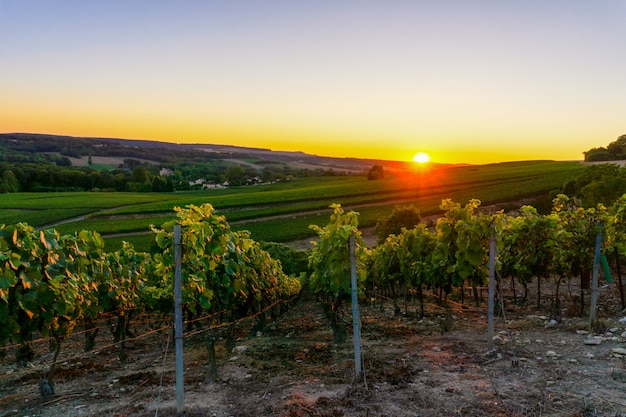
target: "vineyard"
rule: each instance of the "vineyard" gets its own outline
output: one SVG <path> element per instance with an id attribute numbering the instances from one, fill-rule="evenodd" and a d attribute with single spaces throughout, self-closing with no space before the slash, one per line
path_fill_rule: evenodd
<path id="1" fill-rule="evenodd" d="M 625 307 L 620 260 L 626 253 L 626 196 L 610 207 L 585 208 L 564 195 L 557 196 L 551 214 L 541 216 L 531 205 L 511 214 L 482 212 L 480 200 L 471 200 L 464 205 L 446 199 L 441 202 L 443 214 L 432 228 L 422 224 L 392 236 L 371 250 L 365 244 L 359 230 L 359 215 L 335 203 L 328 224 L 311 226 L 318 238 L 308 256 L 308 267 L 297 276 L 287 276 L 280 264 L 244 231 L 233 231 L 223 215 L 218 215 L 210 204 L 176 209 L 175 219 L 153 228 L 156 248 L 152 253 L 136 251 L 130 244 L 107 254 L 100 234 L 87 230 L 62 236 L 54 229 L 38 230 L 21 223 L 0 228 L 0 343 L 6 370 L 0 377 L 2 416 L 29 414 L 139 416 L 173 412 L 172 354 L 167 352 L 172 333 L 174 258 L 174 225 L 182 226 L 182 269 L 185 339 L 192 347 L 185 359 L 190 396 L 186 415 L 280 415 L 287 416 L 428 415 L 626 415 L 623 393 L 626 371 L 618 349 L 624 342 L 622 312 Z M 359 298 L 363 306 L 364 375 L 355 380 L 349 344 L 350 240 L 354 239 Z M 491 342 L 486 339 L 484 290 L 489 278 L 489 251 L 492 235 L 497 249 L 498 333 Z M 64 390 L 74 377 L 82 381 L 94 371 L 93 390 Z M 599 253 L 607 261 L 599 291 L 590 284 L 598 278 Z M 590 294 L 598 295 L 597 314 L 588 322 Z M 604 377 L 605 383 L 601 390 L 587 385 Z M 111 381 L 106 386 L 96 381 L 99 374 Z M 566 358 L 557 350 L 570 347 Z M 67 344 L 71 353 L 61 354 Z"/>
<path id="2" fill-rule="evenodd" d="M 269 309 L 278 309 L 299 293 L 301 282 L 284 274 L 279 264 L 245 233 L 232 231 L 223 216 L 215 215 L 210 205 L 176 210 L 178 219 L 153 230 L 161 252 L 155 255 L 136 251 L 127 243 L 122 250 L 105 253 L 103 242 L 98 233 L 85 231 L 72 235 L 59 235 L 53 228 L 38 232 L 26 224 L 4 226 L 0 231 L 2 272 L 0 276 L 0 341 L 4 354 L 13 347 L 6 347 L 7 342 L 16 343 L 16 364 L 24 366 L 34 359 L 33 340 L 36 334 L 49 340 L 53 355 L 49 368 L 44 371 L 40 383 L 40 392 L 43 397 L 55 394 L 52 379 L 63 342 L 80 323 L 85 340 L 85 351 L 93 351 L 97 334 L 104 319 L 113 323 L 114 342 L 119 349 L 119 361 L 126 361 L 125 340 L 130 319 L 136 314 L 169 315 L 172 310 L 174 253 L 172 228 L 175 222 L 184 227 L 183 244 L 185 248 L 183 304 L 192 321 L 200 321 L 198 315 L 202 312 L 204 322 L 209 322 L 211 331 L 241 318 L 254 316 L 261 324 Z"/>
<path id="3" fill-rule="evenodd" d="M 328 219 L 328 206 L 339 201 L 344 208 L 360 212 L 359 224 L 362 228 L 373 227 L 379 218 L 385 216 L 398 204 L 411 204 L 419 208 L 423 216 L 439 214 L 441 199 L 448 198 L 464 203 L 476 197 L 486 204 L 494 204 L 547 195 L 584 171 L 584 165 L 574 162 L 528 161 L 475 166 L 434 167 L 422 170 L 406 170 L 390 172 L 381 180 L 369 181 L 365 176 L 344 176 L 303 178 L 271 184 L 215 190 L 167 193 L 64 192 L 56 193 L 6 193 L 0 201 L 0 224 L 13 224 L 24 221 L 37 228 L 54 228 L 62 235 L 84 230 L 96 231 L 104 238 L 107 248 L 121 249 L 124 241 L 132 243 L 137 250 L 150 251 L 154 239 L 149 225 L 158 225 L 175 218 L 171 207 L 211 203 L 218 213 L 226 216 L 233 230 L 248 230 L 255 241 L 287 242 L 316 236 L 308 225 L 323 226 Z"/>

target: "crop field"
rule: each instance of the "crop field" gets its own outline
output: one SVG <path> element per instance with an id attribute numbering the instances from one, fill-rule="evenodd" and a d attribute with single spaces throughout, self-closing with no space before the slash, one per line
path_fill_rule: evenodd
<path id="1" fill-rule="evenodd" d="M 85 229 L 97 231 L 106 238 L 108 247 L 117 248 L 125 240 L 135 244 L 138 249 L 146 250 L 151 240 L 149 225 L 159 225 L 175 216 L 173 208 L 191 204 L 198 205 L 209 202 L 238 230 L 248 229 L 255 240 L 283 242 L 315 236 L 309 228 L 310 224 L 326 224 L 330 212 L 328 205 L 339 202 L 345 209 L 358 211 L 360 227 L 372 227 L 381 216 L 388 215 L 396 205 L 413 204 L 424 216 L 438 213 L 441 200 L 448 198 L 461 203 L 477 197 L 484 205 L 507 202 L 542 195 L 561 188 L 564 183 L 578 175 L 585 166 L 575 162 L 530 161 L 483 165 L 427 168 L 419 167 L 400 172 L 388 173 L 382 180 L 370 181 L 362 176 L 311 177 L 280 183 L 212 190 L 168 193 L 96 193 L 92 192 L 4 194 L 0 202 L 0 224 L 23 222 L 42 228 L 53 227 L 63 234 Z"/>
<path id="2" fill-rule="evenodd" d="M 79 228 L 99 231 L 107 236 L 106 249 L 95 232 L 64 236 L 23 226 L 7 227 L 0 236 L 3 249 L 0 300 L 0 417 L 20 415 L 164 417 L 180 415 L 180 387 L 184 386 L 185 416 L 200 416 L 416 416 L 626 416 L 624 357 L 626 337 L 622 275 L 617 269 L 618 285 L 595 269 L 592 288 L 584 288 L 582 272 L 572 272 L 572 265 L 592 265 L 593 240 L 599 250 L 599 224 L 614 224 L 606 230 L 607 241 L 617 242 L 626 227 L 624 199 L 605 214 L 572 206 L 547 217 L 526 209 L 525 214 L 478 216 L 474 204 L 460 207 L 469 197 L 511 208 L 552 191 L 578 172 L 578 166 L 534 163 L 533 170 L 523 166 L 470 167 L 453 172 L 443 170 L 391 176 L 376 182 L 354 177 L 314 178 L 272 186 L 237 188 L 215 192 L 121 195 L 61 194 L 45 208 L 36 208 L 37 194 L 9 196 L 31 205 L 23 211 L 3 200 L 6 213 L 86 212 L 54 227 L 63 234 Z M 327 225 L 330 201 L 361 212 L 360 227 L 370 225 L 396 205 L 410 203 L 429 215 L 446 209 L 435 234 L 423 227 L 403 231 L 369 251 L 359 241 L 356 266 L 349 269 L 346 250 L 356 231 L 353 214 L 337 209 L 317 250 L 296 255 L 310 263 L 288 276 L 260 245 L 230 231 L 225 221 L 208 206 L 181 210 L 178 215 L 185 225 L 181 239 L 162 230 L 157 243 L 146 229 L 172 218 L 173 210 L 155 211 L 156 205 L 213 202 L 236 229 L 248 229 L 256 240 L 285 241 L 309 236 L 311 224 Z M 359 313 L 350 336 L 349 307 L 344 299 L 352 273 L 358 276 Z M 182 278 L 184 322 L 171 326 L 174 278 Z M 128 248 L 110 253 L 128 239 L 140 250 L 159 250 L 157 257 Z M 497 305 L 483 296 L 496 286 Z M 497 259 L 487 249 L 489 242 L 498 243 Z M 170 343 L 177 340 L 176 359 Z M 457 201 L 440 205 L 442 197 Z M 587 305 L 595 318 L 586 319 Z M 495 277 L 498 285 L 484 286 Z M 173 266 L 179 254 L 181 269 Z"/>

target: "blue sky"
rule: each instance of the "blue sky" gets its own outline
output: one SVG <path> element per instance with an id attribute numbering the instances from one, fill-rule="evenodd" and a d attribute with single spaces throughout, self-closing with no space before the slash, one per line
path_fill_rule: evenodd
<path id="1" fill-rule="evenodd" d="M 477 163 L 531 159 L 581 159 L 583 150 L 607 144 L 626 132 L 626 60 L 625 1 L 342 1 L 48 1 L 0 0 L 0 132 L 33 132 L 164 140 L 175 142 L 216 143 L 301 151 L 326 155 L 409 160 L 416 151 L 427 151 L 435 161 Z"/>

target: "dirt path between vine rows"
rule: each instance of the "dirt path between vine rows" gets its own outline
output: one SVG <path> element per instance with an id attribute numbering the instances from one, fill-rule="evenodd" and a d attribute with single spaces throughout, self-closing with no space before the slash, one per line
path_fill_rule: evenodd
<path id="1" fill-rule="evenodd" d="M 450 303 L 454 314 L 452 329 L 441 333 L 444 310 L 432 295 L 428 297 L 425 317 L 420 320 L 416 315 L 417 305 L 411 301 L 408 313 L 395 314 L 393 303 L 361 306 L 363 362 L 364 375 L 354 380 L 354 355 L 351 341 L 335 346 L 328 324 L 315 300 L 305 293 L 295 305 L 269 324 L 265 332 L 249 335 L 252 323 L 244 321 L 237 326 L 237 343 L 233 351 L 227 353 L 222 342 L 218 342 L 217 359 L 219 371 L 217 382 L 207 381 L 207 354 L 201 329 L 185 339 L 185 416 L 243 417 L 248 416 L 350 416 L 406 417 L 465 416 L 611 416 L 626 416 L 626 324 L 618 308 L 614 288 L 604 286 L 600 292 L 600 325 L 592 338 L 586 333 L 586 318 L 568 315 L 578 303 L 572 292 L 563 303 L 565 319 L 552 327 L 545 315 L 547 308 L 519 307 L 512 303 L 505 310 L 508 326 L 502 314 L 498 315 L 493 349 L 489 350 L 486 335 L 486 303 L 477 308 Z M 111 335 L 106 327 L 100 330 L 95 352 L 82 354 L 82 336 L 73 336 L 65 342 L 55 380 L 55 395 L 44 399 L 38 395 L 38 381 L 52 358 L 46 342 L 35 343 L 38 356 L 24 368 L 14 365 L 14 352 L 10 350 L 0 371 L 0 416 L 60 416 L 163 417 L 176 415 L 175 357 L 169 330 L 150 334 L 146 323 L 132 326 L 136 339 L 128 342 L 128 358 L 124 364 L 118 360 L 118 347 L 111 345 Z M 348 313 L 346 327 L 351 330 Z"/>

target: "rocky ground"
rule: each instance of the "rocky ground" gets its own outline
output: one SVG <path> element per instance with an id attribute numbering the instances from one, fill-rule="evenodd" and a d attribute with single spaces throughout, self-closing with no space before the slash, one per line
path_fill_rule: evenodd
<path id="1" fill-rule="evenodd" d="M 352 341 L 337 346 L 319 306 L 306 294 L 286 313 L 270 324 L 265 332 L 248 336 L 251 322 L 239 323 L 237 346 L 229 353 L 219 343 L 217 353 L 219 373 L 217 382 L 207 381 L 207 353 L 202 332 L 185 339 L 185 416 L 285 416 L 396 416 L 400 417 L 461 416 L 626 416 L 626 324 L 612 288 L 606 286 L 600 293 L 599 320 L 594 332 L 587 333 L 587 319 L 567 312 L 576 306 L 574 298 L 564 303 L 564 318 L 558 323 L 550 323 L 546 315 L 547 308 L 509 306 L 497 317 L 496 334 L 490 351 L 486 335 L 486 303 L 477 308 L 450 302 L 454 314 L 452 328 L 443 332 L 444 310 L 431 295 L 426 306 L 426 317 L 420 321 L 416 315 L 417 304 L 409 304 L 409 314 L 396 315 L 392 303 L 388 301 L 381 306 L 362 305 L 363 376 L 355 380 Z M 13 352 L 9 351 L 0 370 L 0 416 L 103 416 L 132 417 L 176 415 L 174 356 L 171 334 L 169 330 L 149 334 L 129 342 L 129 354 L 125 364 L 118 361 L 117 346 L 106 347 L 111 335 L 102 330 L 96 351 L 87 354 L 81 353 L 82 335 L 66 341 L 55 379 L 55 395 L 43 398 L 38 393 L 39 380 L 51 358 L 46 343 L 35 343 L 39 354 L 27 367 L 19 368 L 13 364 Z M 137 325 L 134 330 L 140 336 L 149 330 L 145 325 Z"/>

